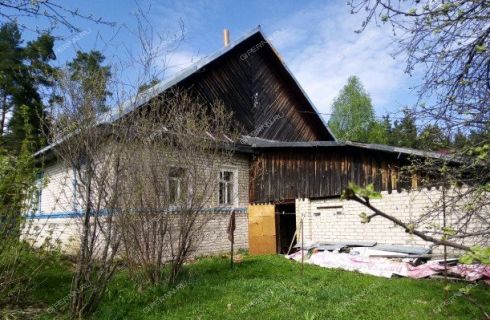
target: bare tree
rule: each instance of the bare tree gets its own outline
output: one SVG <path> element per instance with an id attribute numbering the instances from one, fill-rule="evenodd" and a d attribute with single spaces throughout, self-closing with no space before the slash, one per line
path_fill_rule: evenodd
<path id="1" fill-rule="evenodd" d="M 407 58 L 406 72 L 411 73 L 418 67 L 422 67 L 424 77 L 418 87 L 419 101 L 418 116 L 437 121 L 446 128 L 454 130 L 459 127 L 467 132 L 469 129 L 489 131 L 490 110 L 487 105 L 490 97 L 490 7 L 488 1 L 474 0 L 436 1 L 364 0 L 353 0 L 350 5 L 353 13 L 366 12 L 366 18 L 359 33 L 372 21 L 391 25 L 393 30 L 398 53 L 404 54 Z"/>
<path id="2" fill-rule="evenodd" d="M 156 98 L 139 113 L 131 117 L 131 140 L 124 144 L 128 148 L 125 166 L 128 170 L 124 175 L 124 197 L 121 203 L 122 213 L 118 225 L 121 231 L 125 250 L 124 255 L 128 260 L 130 265 L 137 267 L 142 266 L 149 281 L 155 283 L 161 280 L 163 264 L 169 263 L 170 267 L 169 283 L 174 284 L 181 270 L 184 261 L 194 254 L 206 235 L 206 227 L 209 221 L 217 218 L 215 213 L 233 204 L 236 197 L 231 188 L 227 189 L 230 194 L 220 194 L 220 181 L 224 180 L 222 168 L 233 163 L 234 152 L 233 143 L 239 138 L 239 132 L 233 124 L 232 114 L 220 103 L 205 103 L 198 100 L 190 94 L 179 90 L 169 92 Z"/>
<path id="3" fill-rule="evenodd" d="M 232 187 L 219 189 L 220 178 L 226 183 L 233 183 L 221 171 L 223 165 L 231 162 L 234 152 L 232 145 L 239 138 L 230 113 L 218 102 L 212 103 L 200 101 L 189 93 L 177 90 L 161 93 L 157 85 L 149 85 L 165 70 L 157 56 L 169 54 L 165 48 L 170 43 L 175 44 L 177 37 L 155 36 L 153 29 L 144 27 L 148 22 L 141 9 L 138 14 L 138 36 L 142 45 L 136 55 L 128 49 L 129 62 L 121 65 L 138 65 L 140 72 L 130 86 L 118 79 L 124 79 L 126 75 L 119 77 L 114 66 L 111 71 L 110 88 L 96 88 L 100 83 L 93 78 L 95 90 L 83 90 L 79 79 L 71 76 L 68 69 L 61 72 L 57 80 L 57 94 L 60 98 L 54 110 L 50 141 L 56 156 L 66 168 L 71 168 L 76 177 L 72 192 L 76 191 L 76 203 L 80 235 L 76 271 L 72 284 L 71 313 L 73 317 L 81 317 L 93 312 L 102 299 L 108 283 L 116 270 L 118 257 L 125 258 L 132 270 L 139 274 L 141 268 L 149 281 L 155 283 L 161 281 L 163 264 L 169 264 L 168 282 L 174 284 L 182 269 L 183 264 L 196 250 L 205 236 L 204 231 L 207 223 L 215 217 L 210 211 L 233 204 L 236 195 L 231 193 Z M 104 92 L 112 92 L 112 101 L 118 106 L 103 114 L 97 106 Z M 128 100 L 124 98 L 133 93 L 137 94 Z M 217 190 L 222 190 L 220 202 Z"/>
<path id="4" fill-rule="evenodd" d="M 461 249 L 470 250 L 470 244 L 479 244 L 487 248 L 490 234 L 490 155 L 490 109 L 487 104 L 490 99 L 490 7 L 489 2 L 476 0 L 442 1 L 356 0 L 349 3 L 353 13 L 366 15 L 359 33 L 370 23 L 388 24 L 393 31 L 397 54 L 402 54 L 407 58 L 406 73 L 423 70 L 423 78 L 416 90 L 419 100 L 413 111 L 423 121 L 435 124 L 444 129 L 451 135 L 462 132 L 469 137 L 463 147 L 451 150 L 442 159 L 416 159 L 404 170 L 408 178 L 417 173 L 423 185 L 442 188 L 436 199 L 432 199 L 433 206 L 416 221 L 397 223 L 395 214 L 379 211 L 369 203 L 369 197 L 365 198 L 352 188 L 347 189 L 346 194 L 351 198 L 367 206 L 375 212 L 367 220 L 376 216 L 385 217 L 406 229 L 408 224 L 410 230 L 423 239 L 439 244 L 448 245 Z M 425 224 L 438 225 L 437 230 L 421 231 L 413 228 Z"/>
<path id="5" fill-rule="evenodd" d="M 62 192 L 72 192 L 76 198 L 74 200 L 79 217 L 79 246 L 76 269 L 72 284 L 72 293 L 71 312 L 73 317 L 81 317 L 93 311 L 101 301 L 108 283 L 116 268 L 116 255 L 121 241 L 115 231 L 114 215 L 116 211 L 119 198 L 122 146 L 118 139 L 125 133 L 117 123 L 103 122 L 98 107 L 101 92 L 105 92 L 106 87 L 88 92 L 80 89 L 80 83 L 72 77 L 68 70 L 62 70 L 57 79 L 57 91 L 60 101 L 53 118 L 49 141 L 54 145 L 54 152 L 63 168 L 72 168 L 75 178 L 72 190 L 62 190 Z M 101 82 L 94 79 L 94 85 Z"/>
<path id="6" fill-rule="evenodd" d="M 17 23 L 24 29 L 28 29 L 40 33 L 44 33 L 49 32 L 60 26 L 67 28 L 71 32 L 79 32 L 81 31 L 74 21 L 76 19 L 88 20 L 98 24 L 113 26 L 114 24 L 103 19 L 81 11 L 76 8 L 70 8 L 58 1 L 54 0 L 44 0 L 40 1 L 24 0 L 0 0 L 0 16 L 7 21 Z M 39 20 L 45 19 L 48 24 L 46 28 L 33 27 L 24 22 L 30 19 L 36 22 L 39 26 Z"/>

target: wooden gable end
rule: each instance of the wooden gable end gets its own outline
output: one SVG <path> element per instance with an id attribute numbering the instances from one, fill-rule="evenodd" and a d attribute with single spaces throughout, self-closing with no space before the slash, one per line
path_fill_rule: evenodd
<path id="1" fill-rule="evenodd" d="M 236 119 L 243 127 L 243 134 L 268 139 L 283 141 L 328 141 L 334 139 L 309 101 L 272 48 L 259 32 L 243 41 L 217 59 L 202 68 L 183 81 L 179 84 L 206 101 L 220 101 L 232 111 Z"/>

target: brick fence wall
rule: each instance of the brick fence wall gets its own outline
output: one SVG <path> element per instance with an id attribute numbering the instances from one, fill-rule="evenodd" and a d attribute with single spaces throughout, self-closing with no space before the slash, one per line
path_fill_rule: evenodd
<path id="1" fill-rule="evenodd" d="M 359 203 L 336 198 L 323 200 L 301 199 L 296 199 L 296 211 L 297 227 L 300 231 L 300 220 L 302 215 L 304 220 L 304 241 L 345 241 L 349 240 L 360 241 L 375 241 L 379 243 L 416 246 L 429 246 L 431 243 L 422 240 L 418 237 L 406 232 L 400 227 L 382 217 L 375 217 L 368 223 L 363 224 L 359 215 L 363 212 L 369 215 L 371 211 Z M 442 191 L 434 189 L 423 189 L 391 193 L 382 192 L 382 199 L 372 199 L 371 204 L 382 211 L 392 215 L 406 223 L 416 222 L 419 217 L 427 212 L 435 202 L 440 200 Z M 434 225 L 443 225 L 441 220 L 417 224 L 417 229 L 427 231 L 434 230 Z M 442 248 L 435 248 L 436 253 Z M 450 215 L 446 220 L 451 222 Z"/>

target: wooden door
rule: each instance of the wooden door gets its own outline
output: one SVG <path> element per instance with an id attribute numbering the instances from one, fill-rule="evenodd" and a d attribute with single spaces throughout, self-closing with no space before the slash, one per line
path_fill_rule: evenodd
<path id="1" fill-rule="evenodd" d="M 277 250 L 276 245 L 276 236 L 275 213 L 275 205 L 263 205 L 260 204 L 256 205 L 249 205 L 248 209 L 249 233 L 249 252 L 251 255 L 270 254 L 276 254 Z"/>

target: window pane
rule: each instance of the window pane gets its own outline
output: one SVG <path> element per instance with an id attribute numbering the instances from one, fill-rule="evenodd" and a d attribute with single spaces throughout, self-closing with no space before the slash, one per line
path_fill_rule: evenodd
<path id="1" fill-rule="evenodd" d="M 232 183 L 228 183 L 227 188 L 227 204 L 232 204 L 233 200 L 233 185 Z"/>
<path id="2" fill-rule="evenodd" d="M 169 170 L 169 177 L 173 177 L 178 178 L 184 177 L 185 173 L 185 169 L 184 168 L 172 167 Z"/>
<path id="3" fill-rule="evenodd" d="M 219 204 L 225 204 L 230 205 L 233 203 L 234 199 L 234 183 L 233 185 L 234 177 L 234 172 L 232 171 L 221 171 L 219 174 Z"/>
<path id="4" fill-rule="evenodd" d="M 225 171 L 224 173 L 223 171 L 223 180 L 226 181 L 232 181 L 233 173 L 229 171 Z"/>
<path id="5" fill-rule="evenodd" d="M 224 195 L 225 197 L 225 183 L 221 182 L 219 184 L 219 204 L 224 204 L 225 202 Z"/>
<path id="6" fill-rule="evenodd" d="M 169 179 L 169 202 L 170 204 L 174 204 L 177 203 L 178 197 L 178 182 L 180 182 L 176 179 Z"/>
<path id="7" fill-rule="evenodd" d="M 175 204 L 181 200 L 183 196 L 182 192 L 183 190 L 185 195 L 185 189 L 183 189 L 183 180 L 185 180 L 186 170 L 185 168 L 177 167 L 170 167 L 168 176 L 169 200 L 169 204 Z"/>

